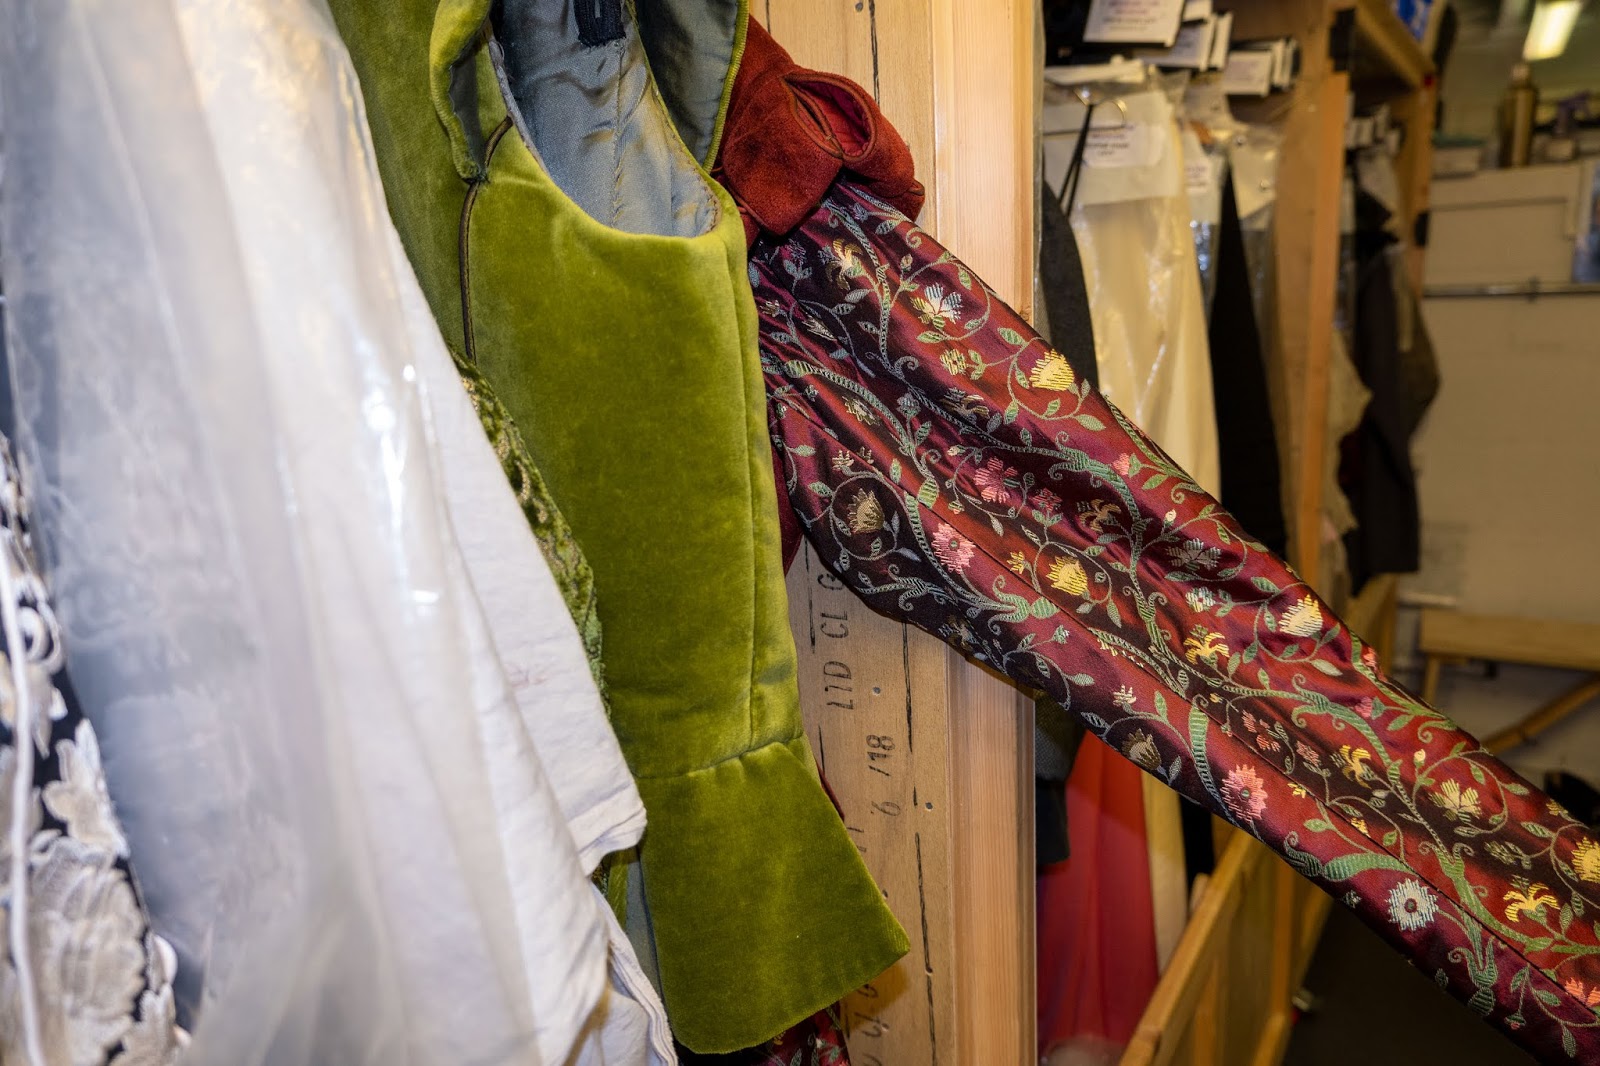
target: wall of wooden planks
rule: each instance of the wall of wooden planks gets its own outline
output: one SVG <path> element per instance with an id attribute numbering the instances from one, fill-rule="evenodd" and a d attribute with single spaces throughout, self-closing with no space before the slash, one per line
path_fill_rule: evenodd
<path id="1" fill-rule="evenodd" d="M 898 965 L 845 1001 L 843 1015 L 855 1066 L 1026 1063 L 1035 1059 L 1032 707 L 1012 687 L 963 660 L 930 636 L 875 616 L 805 549 L 790 574 L 791 615 L 800 655 L 801 691 L 810 738 L 863 857 L 911 938 L 912 950 Z M 1025 0 L 752 0 L 752 12 L 803 65 L 844 73 L 871 90 L 910 146 L 929 194 L 921 222 L 1018 309 L 1028 314 L 1033 295 L 1034 3 Z"/>

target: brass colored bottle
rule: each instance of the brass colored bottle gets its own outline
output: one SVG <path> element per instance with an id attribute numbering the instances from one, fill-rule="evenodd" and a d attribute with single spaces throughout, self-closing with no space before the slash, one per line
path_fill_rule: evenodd
<path id="1" fill-rule="evenodd" d="M 1513 67 L 1511 81 L 1501 102 L 1498 118 L 1499 152 L 1499 166 L 1503 168 L 1527 166 L 1530 162 L 1533 131 L 1538 102 L 1538 92 L 1532 81 L 1528 63 L 1518 63 Z"/>

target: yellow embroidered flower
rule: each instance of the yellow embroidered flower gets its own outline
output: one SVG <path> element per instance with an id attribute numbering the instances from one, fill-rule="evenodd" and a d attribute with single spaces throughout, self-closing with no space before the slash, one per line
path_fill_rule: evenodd
<path id="1" fill-rule="evenodd" d="M 1055 587 L 1073 595 L 1082 595 L 1087 589 L 1087 576 L 1081 563 L 1073 559 L 1058 559 L 1051 566 L 1048 577 L 1049 582 Z"/>
<path id="2" fill-rule="evenodd" d="M 1515 921 L 1524 914 L 1533 921 L 1542 921 L 1544 908 L 1548 906 L 1560 907 L 1559 901 L 1543 883 L 1529 883 L 1521 878 L 1516 878 L 1513 883 L 1515 887 L 1507 891 L 1502 897 L 1503 901 L 1509 901 L 1504 911 L 1505 919 L 1509 922 Z"/>
<path id="3" fill-rule="evenodd" d="M 1008 562 L 1008 567 L 1015 573 L 1020 575 L 1028 568 L 1028 562 L 1025 556 L 1020 552 L 1011 552 Z"/>
<path id="4" fill-rule="evenodd" d="M 1364 817 L 1358 815 L 1351 818 L 1351 824 L 1362 834 L 1366 836 L 1370 836 L 1368 827 Z"/>
<path id="5" fill-rule="evenodd" d="M 854 456 L 845 451 L 839 451 L 832 457 L 831 464 L 834 469 L 841 472 L 850 472 L 854 462 Z"/>
<path id="6" fill-rule="evenodd" d="M 956 349 L 950 348 L 941 353 L 940 359 L 946 369 L 952 374 L 960 374 L 964 372 L 966 365 L 966 357 L 964 353 Z"/>
<path id="7" fill-rule="evenodd" d="M 1434 803 L 1442 808 L 1447 817 L 1453 820 L 1482 815 L 1478 789 L 1469 787 L 1464 790 L 1459 783 L 1453 779 L 1444 781 L 1437 792 L 1429 793 Z"/>
<path id="8" fill-rule="evenodd" d="M 882 528 L 884 515 L 880 504 L 875 495 L 866 489 L 859 489 L 853 498 L 847 509 L 847 525 L 852 533 L 861 534 L 875 531 Z"/>
<path id="9" fill-rule="evenodd" d="M 864 425 L 874 425 L 877 421 L 877 417 L 859 398 L 851 397 L 844 401 L 844 408 Z"/>
<path id="10" fill-rule="evenodd" d="M 1571 857 L 1571 863 L 1575 873 L 1583 880 L 1593 883 L 1600 883 L 1600 845 L 1590 838 L 1584 838 L 1578 844 Z"/>
<path id="11" fill-rule="evenodd" d="M 1346 777 L 1354 781 L 1361 782 L 1376 775 L 1366 763 L 1371 757 L 1371 752 L 1364 748 L 1353 748 L 1349 745 L 1343 745 L 1334 758 Z"/>
<path id="12" fill-rule="evenodd" d="M 1280 630 L 1293 636 L 1312 637 L 1320 634 L 1323 627 L 1323 619 L 1313 596 L 1308 594 L 1283 613 L 1280 622 Z"/>
<path id="13" fill-rule="evenodd" d="M 1202 659 L 1215 664 L 1219 657 L 1224 657 L 1230 654 L 1230 650 L 1220 633 L 1209 631 L 1197 624 L 1184 642 L 1185 657 L 1192 664 L 1197 663 Z"/>
<path id="14" fill-rule="evenodd" d="M 1547 809 L 1549 813 L 1555 816 L 1570 820 L 1572 817 L 1570 813 L 1565 807 L 1555 800 L 1552 799 L 1547 802 Z"/>
<path id="15" fill-rule="evenodd" d="M 1291 783 L 1290 788 L 1291 794 L 1296 797 L 1303 798 L 1308 795 L 1307 790 L 1301 785 L 1297 783 Z"/>
<path id="16" fill-rule="evenodd" d="M 866 270 L 861 261 L 859 248 L 839 238 L 832 242 L 833 263 L 829 267 L 829 273 L 836 275 L 835 279 L 841 288 L 847 288 L 846 279 L 859 277 L 866 274 Z"/>
<path id="17" fill-rule="evenodd" d="M 1049 349 L 1032 367 L 1029 379 L 1031 386 L 1037 389 L 1056 391 L 1068 391 L 1075 386 L 1075 376 L 1066 358 L 1053 349 Z"/>

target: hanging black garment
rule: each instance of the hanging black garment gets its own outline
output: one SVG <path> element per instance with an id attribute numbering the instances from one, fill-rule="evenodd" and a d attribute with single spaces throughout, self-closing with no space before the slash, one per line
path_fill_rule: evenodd
<path id="1" fill-rule="evenodd" d="M 1222 503 L 1250 534 L 1276 554 L 1285 554 L 1288 535 L 1282 509 L 1279 455 L 1262 350 L 1260 330 L 1253 303 L 1250 273 L 1230 174 L 1223 191 L 1216 258 L 1216 288 L 1209 329 L 1213 392 L 1218 431 Z"/>
<path id="2" fill-rule="evenodd" d="M 1047 336 L 1052 346 L 1064 355 L 1077 377 L 1098 387 L 1099 380 L 1093 328 L 1082 261 L 1070 221 L 1057 193 L 1041 182 L 1040 214 L 1041 240 L 1039 263 L 1039 285 L 1047 321 Z"/>
<path id="3" fill-rule="evenodd" d="M 1400 344 L 1400 319 L 1390 246 L 1397 242 L 1383 229 L 1390 212 L 1366 192 L 1357 192 L 1356 282 L 1352 361 L 1371 398 L 1360 425 L 1341 445 L 1340 481 L 1358 524 L 1345 538 L 1353 591 L 1359 591 L 1375 574 L 1416 572 L 1420 562 L 1420 519 L 1416 481 L 1410 454 L 1410 440 L 1432 395 L 1426 384 L 1407 386 L 1406 362 Z"/>
<path id="4" fill-rule="evenodd" d="M 1059 195 L 1041 182 L 1040 212 L 1041 240 L 1039 260 L 1039 285 L 1050 343 L 1064 355 L 1078 379 L 1099 384 L 1093 327 L 1081 257 L 1070 222 Z M 1036 795 L 1036 863 L 1043 866 L 1065 861 L 1070 853 L 1065 785 L 1085 732 L 1080 722 L 1046 697 L 1036 702 L 1035 749 Z"/>

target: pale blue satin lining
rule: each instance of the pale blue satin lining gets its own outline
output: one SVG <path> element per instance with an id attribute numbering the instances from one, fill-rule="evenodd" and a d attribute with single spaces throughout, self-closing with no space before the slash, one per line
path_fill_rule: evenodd
<path id="1" fill-rule="evenodd" d="M 717 219 L 717 203 L 708 182 L 678 134 L 655 87 L 631 11 L 625 8 L 625 32 L 622 39 L 593 47 L 581 44 L 572 5 L 566 0 L 505 0 L 494 19 L 496 66 L 518 131 L 556 184 L 589 215 L 601 223 L 629 233 L 687 237 L 705 233 Z"/>

